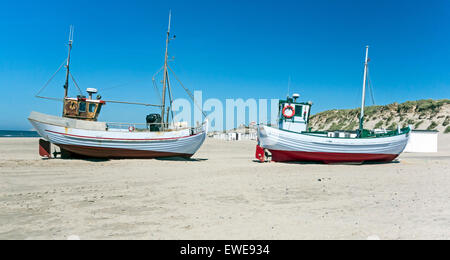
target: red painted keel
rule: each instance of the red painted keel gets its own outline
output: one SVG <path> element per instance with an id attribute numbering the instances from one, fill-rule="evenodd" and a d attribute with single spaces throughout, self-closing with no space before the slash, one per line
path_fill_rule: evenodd
<path id="1" fill-rule="evenodd" d="M 291 151 L 269 150 L 272 154 L 272 160 L 277 162 L 300 161 L 317 161 L 327 163 L 333 163 L 356 162 L 374 161 L 381 162 L 389 162 L 393 160 L 399 156 L 395 154 L 375 154 L 353 153 L 336 153 L 314 152 Z"/>
<path id="2" fill-rule="evenodd" d="M 115 148 L 95 147 L 85 146 L 69 145 L 55 144 L 62 149 L 71 153 L 84 157 L 97 158 L 120 159 L 147 159 L 154 158 L 175 157 L 191 158 L 194 154 L 186 154 L 165 152 L 136 150 Z"/>

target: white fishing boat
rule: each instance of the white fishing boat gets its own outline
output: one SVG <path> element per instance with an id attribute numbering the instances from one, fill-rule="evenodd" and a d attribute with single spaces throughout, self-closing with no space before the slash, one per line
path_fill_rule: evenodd
<path id="1" fill-rule="evenodd" d="M 81 94 L 75 98 L 68 97 L 69 76 L 73 78 L 69 69 L 73 37 L 73 28 L 69 35 L 69 53 L 67 59 L 64 63 L 66 68 L 65 94 L 63 99 L 56 99 L 63 101 L 63 116 L 48 115 L 32 111 L 28 119 L 43 139 L 40 140 L 40 154 L 44 157 L 51 157 L 51 144 L 58 146 L 64 156 L 77 156 L 100 158 L 148 158 L 171 157 L 182 157 L 189 158 L 194 155 L 204 142 L 207 130 L 207 121 L 195 127 L 188 127 L 186 122 L 173 122 L 173 114 L 171 113 L 172 99 L 171 85 L 169 79 L 169 70 L 173 72 L 168 63 L 168 44 L 174 38 L 170 38 L 170 15 L 167 35 L 164 65 L 159 71 L 163 71 L 163 80 L 162 101 L 160 105 L 145 104 L 132 102 L 110 101 L 102 100 L 101 96 L 93 97 L 98 91 L 92 88 L 87 89 L 88 97 Z M 161 112 L 146 116 L 146 123 L 141 124 L 127 123 L 119 123 L 97 122 L 98 117 L 103 106 L 109 103 L 121 103 L 156 107 Z M 41 98 L 55 99 L 39 96 L 40 91 L 37 96 Z M 191 98 L 193 95 L 185 88 Z M 75 86 L 81 91 L 74 80 Z M 169 101 L 165 101 L 168 94 Z"/>
<path id="2" fill-rule="evenodd" d="M 284 100 L 279 101 L 279 109 L 280 111 L 278 127 L 263 125 L 258 125 L 258 143 L 256 151 L 256 158 L 262 162 L 265 162 L 269 156 L 272 161 L 280 162 L 291 161 L 316 161 L 328 163 L 357 162 L 373 161 L 384 162 L 392 161 L 402 153 L 408 142 L 410 131 L 410 127 L 388 131 L 379 132 L 374 130 L 368 130 L 364 129 L 364 117 L 365 93 L 368 69 L 368 47 L 366 47 L 366 53 L 363 86 L 362 102 L 359 129 L 355 132 L 336 131 L 330 132 L 315 132 L 310 130 L 308 126 L 312 102 L 296 102 L 300 95 L 296 94 Z"/>

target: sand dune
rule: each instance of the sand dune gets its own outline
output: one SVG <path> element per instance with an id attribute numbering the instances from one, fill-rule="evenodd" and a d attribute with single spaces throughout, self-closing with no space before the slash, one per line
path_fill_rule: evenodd
<path id="1" fill-rule="evenodd" d="M 84 239 L 366 239 L 370 236 L 377 236 L 382 239 L 450 239 L 450 135 L 439 135 L 439 154 L 403 154 L 397 162 L 386 164 L 352 165 L 286 164 L 277 163 L 261 164 L 253 161 L 255 142 L 228 142 L 209 139 L 191 161 L 169 160 L 121 160 L 99 161 L 51 159 L 42 161 L 37 154 L 37 138 L 0 138 L 0 239 L 64 239 L 74 235 Z"/>

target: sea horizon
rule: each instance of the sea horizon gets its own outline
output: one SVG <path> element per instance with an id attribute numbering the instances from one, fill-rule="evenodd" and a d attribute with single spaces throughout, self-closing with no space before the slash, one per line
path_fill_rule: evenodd
<path id="1" fill-rule="evenodd" d="M 0 130 L 0 138 L 15 137 L 39 137 L 39 134 L 34 130 Z"/>

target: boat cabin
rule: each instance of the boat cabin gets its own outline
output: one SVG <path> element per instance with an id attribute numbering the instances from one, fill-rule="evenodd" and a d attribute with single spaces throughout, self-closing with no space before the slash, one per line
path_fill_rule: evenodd
<path id="1" fill-rule="evenodd" d="M 102 107 L 106 102 L 101 100 L 101 96 L 97 96 L 97 99 L 92 99 L 92 94 L 96 94 L 98 90 L 89 88 L 87 91 L 89 94 L 89 99 L 84 96 L 77 96 L 77 98 L 71 98 L 67 97 L 64 99 L 63 116 L 64 117 L 84 120 L 91 121 L 97 121 L 100 112 Z"/>
<path id="2" fill-rule="evenodd" d="M 303 132 L 307 131 L 312 103 L 313 102 L 297 102 L 297 100 L 300 96 L 299 94 L 295 94 L 291 97 L 288 96 L 286 100 L 279 100 L 279 128 L 282 129 L 295 132 Z"/>

